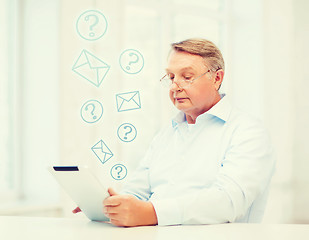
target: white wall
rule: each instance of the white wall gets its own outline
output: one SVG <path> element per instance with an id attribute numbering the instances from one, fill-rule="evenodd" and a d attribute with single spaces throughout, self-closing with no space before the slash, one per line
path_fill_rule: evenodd
<path id="1" fill-rule="evenodd" d="M 275 175 L 273 181 L 266 218 L 270 222 L 288 222 L 292 220 L 293 202 L 292 169 L 293 165 L 294 119 L 294 110 L 293 106 L 294 92 L 294 86 L 291 80 L 294 61 L 292 57 L 294 40 L 293 33 L 294 26 L 293 5 L 293 1 L 288 0 L 282 1 L 270 0 L 272 1 L 264 1 L 264 20 L 263 29 L 264 39 L 263 43 L 264 47 L 264 57 L 263 61 L 264 75 L 265 117 L 266 123 L 270 130 L 273 141 L 277 159 L 277 163 Z"/>
<path id="2" fill-rule="evenodd" d="M 308 26 L 309 18 L 307 13 L 309 8 L 308 2 L 300 0 L 286 0 L 282 1 L 272 0 L 264 1 L 264 70 L 265 117 L 266 122 L 271 132 L 277 155 L 277 169 L 274 178 L 266 218 L 266 222 L 305 222 L 309 223 L 307 203 L 309 199 L 307 192 L 309 180 L 306 171 L 308 167 L 308 151 L 305 143 L 305 139 L 308 134 L 308 129 L 306 126 L 309 110 L 308 106 L 309 98 L 306 93 L 309 86 L 307 81 L 308 77 L 308 45 Z"/>
<path id="3" fill-rule="evenodd" d="M 309 176 L 308 172 L 309 166 L 309 149 L 307 145 L 307 136 L 309 136 L 309 130 L 308 126 L 309 120 L 309 98 L 308 94 L 309 86 L 309 67 L 308 69 L 309 61 L 309 18 L 308 14 L 309 6 L 309 2 L 305 0 L 299 0 L 294 2 L 293 8 L 294 20 L 294 30 L 293 35 L 295 38 L 293 49 L 293 54 L 292 54 L 294 61 L 292 72 L 291 82 L 294 88 L 294 106 L 293 104 L 294 112 L 294 139 L 293 148 L 294 152 L 293 161 L 293 175 L 294 197 L 294 209 L 293 220 L 296 222 L 305 223 L 309 223 L 309 207 L 308 209 L 309 195 L 308 189 L 309 183 Z"/>

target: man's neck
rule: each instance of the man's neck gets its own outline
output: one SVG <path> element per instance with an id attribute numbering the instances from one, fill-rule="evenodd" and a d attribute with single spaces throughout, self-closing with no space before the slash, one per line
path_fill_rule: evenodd
<path id="1" fill-rule="evenodd" d="M 189 113 L 185 113 L 187 122 L 189 123 L 187 124 L 195 124 L 197 117 L 202 114 L 206 112 L 219 102 L 221 99 L 220 95 L 218 93 L 218 95 L 215 99 L 215 100 L 211 106 L 207 109 L 201 112 L 195 113 L 197 112 Z"/>

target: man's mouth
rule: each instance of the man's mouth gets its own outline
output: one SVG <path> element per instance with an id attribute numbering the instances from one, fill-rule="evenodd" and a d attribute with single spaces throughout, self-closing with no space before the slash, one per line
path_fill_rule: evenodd
<path id="1" fill-rule="evenodd" d="M 184 98 L 176 97 L 175 100 L 178 101 L 183 101 L 189 98 Z"/>

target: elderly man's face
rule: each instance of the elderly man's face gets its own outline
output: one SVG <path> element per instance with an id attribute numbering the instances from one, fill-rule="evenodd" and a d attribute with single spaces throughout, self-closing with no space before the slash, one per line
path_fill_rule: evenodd
<path id="1" fill-rule="evenodd" d="M 220 100 L 220 96 L 217 90 L 221 83 L 222 79 L 218 81 L 217 73 L 209 72 L 208 73 L 195 80 L 190 86 L 189 88 L 182 89 L 175 83 L 173 83 L 170 89 L 169 95 L 171 100 L 176 107 L 187 115 L 191 116 L 194 120 L 199 115 L 207 111 Z M 184 52 L 180 52 L 174 51 L 170 54 L 169 58 L 167 70 L 168 74 L 173 77 L 176 82 L 180 79 L 191 77 L 193 79 L 201 75 L 206 72 L 210 68 L 205 66 L 205 60 L 200 56 L 191 54 Z"/>

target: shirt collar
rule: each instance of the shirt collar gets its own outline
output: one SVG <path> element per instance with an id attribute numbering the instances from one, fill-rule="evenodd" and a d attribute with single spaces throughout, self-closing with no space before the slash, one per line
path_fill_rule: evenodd
<path id="1" fill-rule="evenodd" d="M 207 116 L 212 115 L 224 121 L 225 123 L 228 119 L 231 111 L 231 105 L 228 99 L 225 94 L 220 94 L 221 100 L 217 103 L 210 109 L 206 112 L 202 114 L 197 117 L 196 122 L 206 118 Z M 185 122 L 186 122 L 186 117 L 184 113 L 183 112 L 179 112 L 172 121 L 172 126 L 175 127 L 179 124 Z"/>
<path id="2" fill-rule="evenodd" d="M 221 94 L 221 100 L 205 113 L 208 114 L 209 114 L 221 119 L 222 120 L 225 122 L 228 120 L 232 108 L 228 98 L 227 99 L 226 94 Z"/>
<path id="3" fill-rule="evenodd" d="M 175 127 L 179 124 L 185 122 L 186 122 L 186 117 L 184 113 L 183 112 L 179 112 L 172 120 L 172 126 Z"/>

